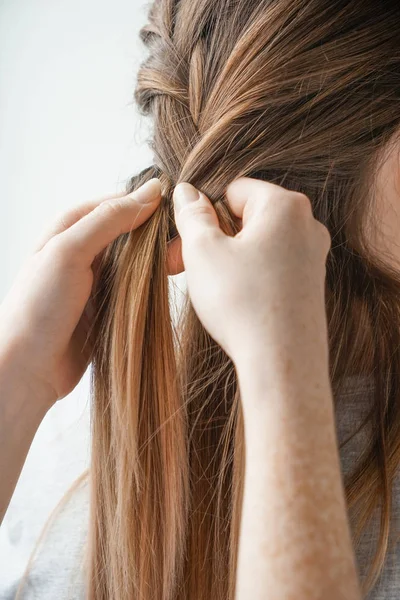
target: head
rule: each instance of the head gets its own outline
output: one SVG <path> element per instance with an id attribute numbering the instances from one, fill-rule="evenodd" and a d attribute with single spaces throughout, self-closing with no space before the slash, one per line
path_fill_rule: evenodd
<path id="1" fill-rule="evenodd" d="M 163 200 L 154 215 L 136 231 L 120 237 L 105 253 L 96 295 L 98 307 L 93 375 L 93 449 L 91 475 L 92 496 L 88 591 L 90 598 L 192 599 L 233 600 L 244 463 L 243 422 L 234 366 L 201 325 L 187 297 L 177 327 L 171 323 L 166 262 L 169 243 L 177 238 L 172 205 L 172 190 L 179 181 L 190 181 L 213 201 L 223 231 L 234 235 L 240 228 L 223 195 L 229 181 L 240 176 L 258 177 L 304 193 L 311 199 L 314 216 L 328 227 L 333 243 L 327 261 L 326 296 L 330 352 L 330 373 L 334 396 L 349 373 L 370 374 L 376 384 L 369 449 L 345 483 L 347 499 L 358 536 L 377 505 L 382 512 L 380 543 L 364 587 L 372 586 L 382 565 L 389 539 L 391 485 L 400 454 L 400 365 L 399 266 L 393 215 L 400 198 L 396 188 L 400 126 L 400 4 L 392 1 L 356 0 L 155 0 L 141 36 L 150 54 L 139 70 L 134 96 L 143 114 L 152 117 L 154 164 L 130 180 L 129 192 L 154 175 L 162 180 Z"/>

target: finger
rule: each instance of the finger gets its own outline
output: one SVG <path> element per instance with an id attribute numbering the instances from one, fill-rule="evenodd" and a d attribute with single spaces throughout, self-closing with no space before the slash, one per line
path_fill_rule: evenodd
<path id="1" fill-rule="evenodd" d="M 247 177 L 241 177 L 234 180 L 227 186 L 225 195 L 231 210 L 242 222 L 243 230 L 249 229 L 249 224 L 257 226 L 259 223 L 259 215 L 260 211 L 265 209 L 266 202 L 271 198 L 281 196 L 289 191 L 278 185 L 263 180 Z"/>
<path id="2" fill-rule="evenodd" d="M 220 228 L 217 214 L 211 202 L 207 197 L 188 182 L 181 182 L 175 188 L 173 194 L 175 218 L 176 225 L 183 244 L 187 243 L 201 235 L 212 232 L 218 235 L 222 238 L 226 237 Z"/>
<path id="3" fill-rule="evenodd" d="M 95 257 L 120 235 L 140 226 L 154 213 L 161 199 L 161 184 L 159 179 L 152 178 L 139 188 L 128 195 L 103 202 L 77 222 L 54 238 L 57 242 L 63 246 L 63 252 L 78 253 L 84 264 L 92 264 Z"/>
<path id="4" fill-rule="evenodd" d="M 100 204 L 105 201 L 126 196 L 126 191 L 115 194 L 110 194 L 94 199 L 88 201 L 82 204 L 72 208 L 58 217 L 54 223 L 47 229 L 37 243 L 34 251 L 39 252 L 50 239 L 56 235 L 64 231 L 93 210 Z"/>
<path id="5" fill-rule="evenodd" d="M 324 249 L 325 256 L 325 258 L 331 249 L 332 241 L 332 240 L 330 232 L 326 226 L 322 223 L 319 220 L 315 219 L 318 235 L 320 236 L 321 244 Z"/>
<path id="6" fill-rule="evenodd" d="M 185 269 L 182 257 L 182 242 L 179 236 L 168 243 L 168 248 L 167 265 L 168 275 L 176 275 L 184 271 Z"/>

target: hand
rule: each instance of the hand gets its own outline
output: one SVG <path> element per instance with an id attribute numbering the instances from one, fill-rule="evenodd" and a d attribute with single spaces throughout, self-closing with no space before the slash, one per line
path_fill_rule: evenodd
<path id="1" fill-rule="evenodd" d="M 160 181 L 154 178 L 129 195 L 121 194 L 92 201 L 70 211 L 60 219 L 43 239 L 20 272 L 11 290 L 0 307 L 0 367 L 14 374 L 18 381 L 29 382 L 29 389 L 38 390 L 48 406 L 69 393 L 77 384 L 88 366 L 91 351 L 86 342 L 90 324 L 90 296 L 94 279 L 95 258 L 118 236 L 140 226 L 151 216 L 159 204 L 161 197 Z"/>
<path id="2" fill-rule="evenodd" d="M 235 362 L 248 359 L 261 351 L 267 363 L 270 356 L 268 350 L 275 352 L 277 346 L 291 348 L 293 361 L 287 360 L 287 368 L 293 367 L 294 349 L 301 353 L 307 352 L 307 343 L 314 344 L 317 339 L 323 342 L 320 349 L 326 360 L 327 338 L 324 293 L 327 254 L 330 247 L 330 235 L 326 227 L 314 218 L 309 199 L 304 195 L 261 180 L 242 177 L 230 183 L 226 191 L 226 198 L 234 215 L 242 220 L 242 230 L 235 236 L 228 236 L 220 229 L 217 215 L 213 206 L 205 195 L 186 182 L 177 185 L 174 191 L 175 220 L 180 235 L 183 264 L 186 272 L 188 290 L 194 309 L 207 331 Z M 189 200 L 189 192 L 193 197 L 194 202 Z"/>

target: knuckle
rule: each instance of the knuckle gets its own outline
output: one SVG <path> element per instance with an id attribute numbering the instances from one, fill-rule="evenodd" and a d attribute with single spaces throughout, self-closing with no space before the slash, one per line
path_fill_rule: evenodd
<path id="1" fill-rule="evenodd" d="M 191 236 L 191 244 L 202 247 L 206 247 L 210 245 L 214 241 L 216 236 L 214 231 L 210 231 L 209 229 L 205 228 L 200 228 L 194 232 Z"/>
<path id="2" fill-rule="evenodd" d="M 65 214 L 60 214 L 57 219 L 55 223 L 55 227 L 59 230 L 64 230 L 68 228 L 70 223 L 67 215 Z"/>
<path id="3" fill-rule="evenodd" d="M 49 240 L 43 249 L 43 253 L 47 255 L 51 260 L 64 261 L 68 255 L 67 249 L 63 239 L 61 235 L 56 235 Z"/>
<path id="4" fill-rule="evenodd" d="M 325 247 L 327 251 L 330 249 L 332 240 L 331 239 L 331 235 L 328 229 L 324 224 L 317 220 L 316 219 L 317 226 L 322 240 Z"/>
<path id="5" fill-rule="evenodd" d="M 306 214 L 312 213 L 312 209 L 311 202 L 308 196 L 300 192 L 292 192 L 291 194 L 292 204 L 292 208 L 297 211 L 308 213 Z"/>
<path id="6" fill-rule="evenodd" d="M 305 223 L 309 221 L 312 216 L 312 209 L 310 200 L 306 195 L 295 192 L 287 192 L 280 198 L 278 211 L 281 219 L 289 225 L 296 226 L 300 221 Z"/>
<path id="7" fill-rule="evenodd" d="M 197 202 L 192 203 L 194 204 L 189 204 L 185 206 L 183 211 L 181 212 L 187 211 L 187 214 L 190 214 L 190 219 L 194 216 L 208 215 L 212 214 L 212 210 L 210 205 L 199 201 Z"/>
<path id="8" fill-rule="evenodd" d="M 271 214 L 271 210 L 273 207 L 273 212 L 277 218 L 276 223 L 286 222 L 294 224 L 298 222 L 299 219 L 309 219 L 312 215 L 312 208 L 310 199 L 304 193 L 281 190 L 279 191 L 270 198 L 273 202 L 272 205 L 270 201 L 260 203 L 259 211 L 261 216 L 269 220 Z"/>
<path id="9" fill-rule="evenodd" d="M 55 235 L 43 248 L 43 252 L 53 264 L 55 263 L 59 267 L 73 266 L 78 259 L 77 254 L 73 249 L 69 243 L 65 240 L 63 234 Z"/>
<path id="10" fill-rule="evenodd" d="M 113 215 L 121 212 L 125 205 L 120 199 L 114 199 L 112 200 L 107 200 L 101 203 L 95 208 L 93 212 L 95 214 L 108 216 L 106 215 Z"/>

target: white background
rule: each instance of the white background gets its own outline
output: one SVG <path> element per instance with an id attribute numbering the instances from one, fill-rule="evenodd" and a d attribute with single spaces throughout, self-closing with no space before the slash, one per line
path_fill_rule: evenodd
<path id="1" fill-rule="evenodd" d="M 152 163 L 152 153 L 145 144 L 152 128 L 147 119 L 139 116 L 133 104 L 133 93 L 138 66 L 147 54 L 138 36 L 139 29 L 146 20 L 147 6 L 138 0 L 0 0 L 0 275 L 0 302 L 7 292 L 22 262 L 48 224 L 61 212 L 87 199 L 122 190 L 126 179 Z M 72 482 L 88 466 L 89 452 L 89 373 L 70 396 L 60 402 L 49 412 L 38 431 L 0 532 L 0 591 L 23 570 L 35 541 L 50 512 Z"/>

